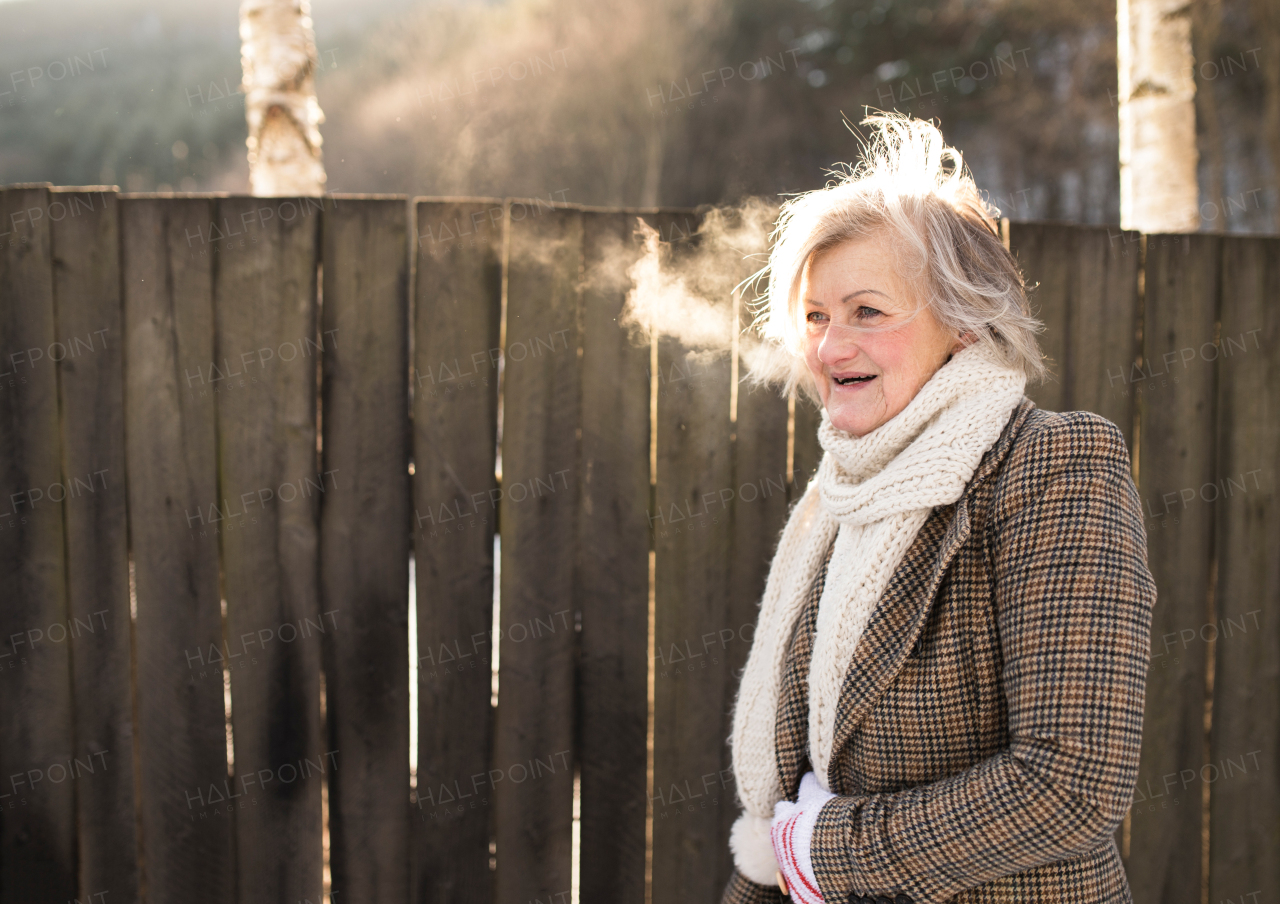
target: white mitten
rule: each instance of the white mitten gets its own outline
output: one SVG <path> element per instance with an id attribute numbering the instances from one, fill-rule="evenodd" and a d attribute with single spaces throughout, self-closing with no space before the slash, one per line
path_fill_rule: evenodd
<path id="1" fill-rule="evenodd" d="M 810 853 L 811 839 L 819 812 L 825 803 L 836 795 L 822 789 L 814 773 L 810 771 L 803 776 L 800 784 L 797 802 L 779 801 L 775 806 L 775 814 L 771 826 L 771 838 L 776 858 L 787 887 L 786 892 L 800 904 L 823 904 L 823 898 L 815 876 Z"/>
<path id="2" fill-rule="evenodd" d="M 778 864 L 774 854 L 771 837 L 771 819 L 759 817 L 744 811 L 733 825 L 730 836 L 730 846 L 737 871 L 751 881 L 761 885 L 770 886 L 775 885 L 778 872 Z"/>

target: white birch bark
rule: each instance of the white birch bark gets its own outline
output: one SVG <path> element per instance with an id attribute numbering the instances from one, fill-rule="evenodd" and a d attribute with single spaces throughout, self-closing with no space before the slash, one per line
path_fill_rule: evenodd
<path id="1" fill-rule="evenodd" d="M 242 43 L 243 90 L 249 135 L 247 140 L 251 193 L 256 196 L 313 196 L 323 193 L 326 179 L 320 148 L 322 141 L 318 126 L 324 119 L 315 95 L 314 74 L 318 62 L 308 0 L 242 0 L 240 11 L 240 35 Z"/>
<path id="2" fill-rule="evenodd" d="M 1121 227 L 1148 232 L 1194 232 L 1199 227 L 1194 67 L 1191 37 L 1191 0 L 1118 0 L 1117 27 Z"/>

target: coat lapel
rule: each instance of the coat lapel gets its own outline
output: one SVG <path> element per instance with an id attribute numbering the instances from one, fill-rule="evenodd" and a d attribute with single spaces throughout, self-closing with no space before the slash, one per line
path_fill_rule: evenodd
<path id="1" fill-rule="evenodd" d="M 938 587 L 954 555 L 969 536 L 971 528 L 969 505 L 974 490 L 996 470 L 1035 403 L 1024 396 L 994 446 L 985 454 L 960 499 L 952 505 L 935 509 L 924 523 L 882 595 L 859 642 L 843 684 L 837 712 L 833 751 L 829 765 L 828 787 L 837 788 L 839 753 L 901 670 L 926 621 Z"/>

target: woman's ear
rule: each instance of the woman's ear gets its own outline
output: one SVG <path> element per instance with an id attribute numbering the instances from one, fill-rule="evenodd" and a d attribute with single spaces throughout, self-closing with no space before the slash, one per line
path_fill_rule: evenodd
<path id="1" fill-rule="evenodd" d="M 966 331 L 954 340 L 949 352 L 949 357 L 962 349 L 967 347 L 977 341 L 977 337 L 970 331 Z"/>

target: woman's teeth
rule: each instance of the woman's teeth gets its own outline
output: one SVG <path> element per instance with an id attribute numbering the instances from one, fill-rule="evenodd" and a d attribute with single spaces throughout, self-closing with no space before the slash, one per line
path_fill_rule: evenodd
<path id="1" fill-rule="evenodd" d="M 866 376 L 864 377 L 836 378 L 836 382 L 840 385 L 848 385 L 854 383 L 866 382 L 875 378 L 872 376 Z"/>

